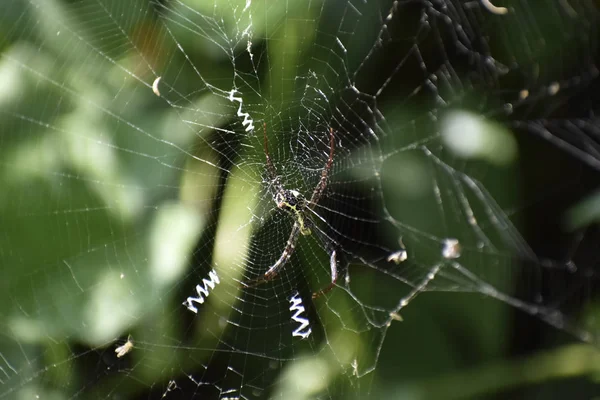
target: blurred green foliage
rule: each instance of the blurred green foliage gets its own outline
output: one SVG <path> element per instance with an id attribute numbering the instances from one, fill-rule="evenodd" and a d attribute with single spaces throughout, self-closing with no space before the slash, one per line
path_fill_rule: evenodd
<path id="1" fill-rule="evenodd" d="M 77 1 L 6 1 L 0 8 L 0 155 L 2 159 L 0 209 L 1 314 L 3 333 L 0 339 L 1 370 L 0 398 L 71 398 L 144 397 L 145 391 L 189 393 L 169 382 L 189 380 L 185 375 L 208 363 L 228 327 L 226 322 L 240 296 L 237 286 L 220 287 L 207 303 L 211 309 L 194 323 L 180 310 L 181 280 L 201 281 L 193 267 L 194 256 L 234 278 L 242 278 L 222 265 L 243 263 L 249 257 L 254 233 L 250 227 L 260 197 L 262 166 L 244 162 L 262 159 L 262 147 L 219 150 L 236 120 L 236 108 L 226 99 L 232 80 L 244 90 L 246 108 L 270 123 L 268 140 L 272 149 L 285 148 L 284 123 L 302 114 L 306 94 L 296 88 L 297 73 L 331 66 L 313 65 L 303 57 L 320 44 L 317 31 L 330 25 L 327 19 L 347 8 L 297 2 L 260 2 L 252 5 L 251 20 L 243 2 Z M 479 398 L 527 396 L 538 390 L 542 398 L 560 398 L 584 381 L 580 399 L 593 396 L 600 363 L 596 349 L 578 343 L 519 358 L 510 357 L 513 330 L 511 307 L 480 294 L 458 293 L 426 293 L 415 299 L 389 328 L 356 334 L 364 322 L 355 302 L 340 297 L 332 300 L 342 312 L 341 318 L 322 306 L 318 309 L 329 336 L 310 354 L 285 347 L 278 356 L 292 359 L 274 379 L 255 383 L 289 398 L 331 397 L 338 398 Z M 419 151 L 406 151 L 387 158 L 382 170 L 383 200 L 393 217 L 418 230 L 437 234 L 441 226 L 436 199 L 411 196 L 407 187 L 428 191 L 433 178 L 448 179 L 430 169 L 430 160 Z M 506 168 L 457 161 L 460 169 L 480 180 L 501 205 L 519 204 L 517 165 Z M 407 126 L 426 112 L 402 107 L 406 96 L 388 95 L 380 106 L 387 126 Z M 401 297 L 395 282 L 358 273 L 366 296 L 374 304 L 391 304 Z M 389 154 L 422 138 L 416 130 L 393 131 L 394 136 L 381 141 L 382 153 Z M 311 263 L 328 257 L 314 238 L 306 238 L 299 258 L 308 271 Z M 257 56 L 268 57 L 268 74 L 259 69 L 254 76 L 248 59 L 238 56 L 251 42 Z M 374 45 L 359 38 L 344 64 L 354 69 Z M 378 361 L 374 372 L 348 379 L 357 355 Z M 115 338 L 135 338 L 126 365 L 114 360 Z M 373 4 L 372 14 L 353 27 L 366 35 L 388 5 Z M 258 356 L 243 354 L 249 376 L 260 375 L 265 361 Z M 501 281 L 510 295 L 516 274 L 508 273 Z M 446 221 L 458 230 L 465 229 L 465 216 Z M 153 95 L 150 86 L 159 75 L 161 97 Z M 398 241 L 394 233 L 381 229 L 386 242 Z M 241 28 L 251 24 L 253 37 L 240 36 Z M 424 41 L 421 52 L 433 52 L 436 46 Z M 529 385 L 533 391 L 520 394 L 511 390 Z M 563 343 L 550 333 L 548 343 Z M 338 93 L 323 80 L 323 89 Z M 222 170 L 231 174 L 225 186 Z M 173 45 L 173 37 L 185 52 Z M 525 56 L 515 51 L 518 62 Z M 195 23 L 183 25 L 187 17 Z"/>

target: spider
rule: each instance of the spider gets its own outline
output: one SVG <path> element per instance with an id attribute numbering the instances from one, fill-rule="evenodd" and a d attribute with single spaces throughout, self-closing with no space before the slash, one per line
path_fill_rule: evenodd
<path id="1" fill-rule="evenodd" d="M 268 150 L 268 141 L 266 131 L 266 123 L 263 123 L 263 143 L 267 166 L 267 172 L 274 201 L 277 207 L 289 213 L 295 221 L 282 254 L 263 276 L 243 285 L 247 287 L 252 287 L 269 281 L 275 278 L 281 269 L 288 261 L 294 252 L 299 235 L 308 235 L 312 233 L 310 226 L 311 222 L 306 216 L 307 211 L 313 211 L 327 186 L 329 173 L 332 167 L 335 149 L 334 134 L 333 127 L 329 131 L 329 157 L 322 171 L 320 178 L 309 201 L 297 190 L 286 189 L 281 182 Z M 328 286 L 312 294 L 313 300 L 329 291 L 336 285 L 338 275 L 336 250 L 332 250 L 330 254 L 331 282 Z"/>

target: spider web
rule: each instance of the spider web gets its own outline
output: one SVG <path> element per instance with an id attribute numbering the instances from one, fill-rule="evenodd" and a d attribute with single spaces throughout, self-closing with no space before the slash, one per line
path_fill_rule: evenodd
<path id="1" fill-rule="evenodd" d="M 3 277 L 2 334 L 0 341 L 0 398 L 256 398 L 363 397 L 383 390 L 373 383 L 399 380 L 384 368 L 403 342 L 401 330 L 440 329 L 441 325 L 419 328 L 418 306 L 435 321 L 454 317 L 468 325 L 490 318 L 506 318 L 503 304 L 548 326 L 564 340 L 597 343 L 594 317 L 597 247 L 589 222 L 595 219 L 594 197 L 561 217 L 572 233 L 566 247 L 545 251 L 554 234 L 541 227 L 526 241 L 527 230 L 515 228 L 537 211 L 545 220 L 556 217 L 545 202 L 568 192 L 574 199 L 589 193 L 583 174 L 598 178 L 597 109 L 593 88 L 597 86 L 597 5 L 593 2 L 545 2 L 534 8 L 523 0 L 496 7 L 486 2 L 430 1 L 332 2 L 34 0 L 5 2 L 0 13 L 0 114 L 2 173 L 0 256 Z M 296 219 L 276 206 L 264 150 L 263 125 L 279 183 L 309 199 L 322 176 L 330 153 L 330 129 L 334 130 L 333 162 L 321 200 L 302 212 L 313 233 L 299 236 L 293 252 L 274 280 L 251 286 L 281 257 Z M 339 279 L 332 291 L 312 300 L 312 294 L 330 285 L 334 266 Z M 565 163 L 576 163 L 570 178 L 553 179 Z M 489 327 L 499 336 L 509 334 L 506 319 Z M 414 348 L 418 358 L 426 353 L 428 332 Z M 418 303 L 428 295 L 437 304 Z M 519 172 L 529 166 L 533 179 Z"/>

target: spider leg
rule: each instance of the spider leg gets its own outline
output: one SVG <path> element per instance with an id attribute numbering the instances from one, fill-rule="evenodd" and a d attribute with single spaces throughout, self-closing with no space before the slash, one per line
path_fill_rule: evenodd
<path id="1" fill-rule="evenodd" d="M 299 238 L 300 230 L 298 223 L 294 223 L 294 225 L 290 233 L 286 246 L 278 260 L 271 266 L 263 276 L 253 280 L 247 283 L 243 283 L 243 287 L 254 287 L 261 284 L 269 281 L 275 278 L 278 274 L 282 267 L 288 262 L 292 255 L 295 249 L 298 238 Z"/>
<path id="2" fill-rule="evenodd" d="M 287 263 L 295 250 L 296 244 L 300 233 L 307 235 L 311 233 L 310 228 L 307 228 L 308 222 L 304 222 L 303 214 L 300 211 L 296 216 L 297 220 L 294 224 L 285 248 L 279 258 L 267 271 L 262 277 L 253 280 L 247 283 L 241 283 L 245 287 L 253 287 L 273 279 L 277 276 L 282 267 Z M 320 179 L 312 194 L 311 198 L 306 207 L 312 212 L 327 186 L 328 176 L 333 163 L 335 148 L 334 128 L 330 128 L 329 157 L 322 171 Z M 276 169 L 270 157 L 268 149 L 268 141 L 266 131 L 266 123 L 263 123 L 263 143 L 267 165 L 268 174 L 271 182 L 275 187 L 277 193 L 283 192 L 283 188 L 280 183 L 278 178 Z M 313 299 L 331 290 L 336 284 L 338 275 L 336 250 L 333 250 L 330 255 L 330 262 L 332 282 L 329 286 L 322 290 L 313 294 Z"/>
<path id="3" fill-rule="evenodd" d="M 326 287 L 312 294 L 312 299 L 315 299 L 329 292 L 335 287 L 338 277 L 337 258 L 337 254 L 334 249 L 331 253 L 330 257 L 331 279 L 331 283 Z"/>
<path id="4" fill-rule="evenodd" d="M 309 207 L 313 208 L 319 200 L 327 185 L 328 177 L 331 168 L 333 163 L 335 148 L 335 141 L 334 132 L 333 128 L 330 128 L 329 156 L 325 166 L 322 171 L 320 180 L 314 190 L 309 203 Z"/>
<path id="5" fill-rule="evenodd" d="M 287 242 L 286 247 L 282 253 L 279 259 L 270 267 L 264 275 L 263 279 L 270 280 L 277 276 L 278 272 L 287 262 L 291 257 L 295 249 L 297 240 L 298 240 L 300 229 L 298 223 L 295 223 L 293 227 Z"/>
<path id="6" fill-rule="evenodd" d="M 326 248 L 329 253 L 330 257 L 329 261 L 330 263 L 331 283 L 322 289 L 313 293 L 312 296 L 312 300 L 316 299 L 332 290 L 336 285 L 340 275 L 340 269 L 338 266 L 339 263 L 338 256 L 334 239 L 316 225 L 315 233 Z M 309 210 L 316 216 L 321 219 L 323 218 L 313 210 Z M 343 269 L 347 275 L 347 270 Z"/>

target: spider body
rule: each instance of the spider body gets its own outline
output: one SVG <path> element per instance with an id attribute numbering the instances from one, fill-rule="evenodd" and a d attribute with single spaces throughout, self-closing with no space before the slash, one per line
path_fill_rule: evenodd
<path id="1" fill-rule="evenodd" d="M 307 202 L 304 196 L 299 192 L 295 190 L 280 189 L 280 191 L 276 193 L 274 200 L 278 208 L 282 209 L 290 213 L 295 219 L 299 226 L 300 233 L 304 235 L 310 235 L 311 231 L 306 222 L 304 217 L 305 209 Z"/>
<path id="2" fill-rule="evenodd" d="M 312 232 L 309 226 L 313 223 L 307 216 L 307 212 L 314 212 L 315 207 L 327 186 L 330 171 L 332 166 L 335 149 L 334 131 L 331 127 L 329 131 L 329 155 L 326 163 L 321 173 L 320 179 L 313 191 L 309 201 L 297 190 L 285 189 L 269 154 L 266 130 L 266 123 L 263 123 L 263 142 L 267 168 L 268 179 L 276 206 L 290 214 L 294 219 L 294 223 L 285 247 L 280 257 L 267 271 L 262 277 L 243 285 L 249 288 L 268 281 L 276 277 L 280 269 L 287 263 L 294 251 L 300 234 L 309 236 Z M 329 286 L 313 294 L 313 298 L 320 296 L 333 288 L 337 280 L 337 259 L 335 250 L 331 249 L 330 260 L 331 276 L 332 280 Z"/>

